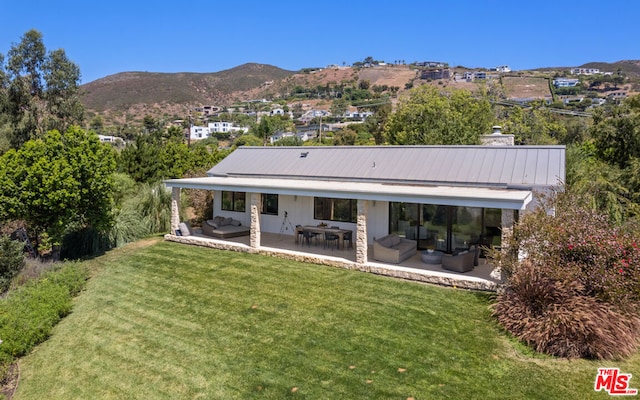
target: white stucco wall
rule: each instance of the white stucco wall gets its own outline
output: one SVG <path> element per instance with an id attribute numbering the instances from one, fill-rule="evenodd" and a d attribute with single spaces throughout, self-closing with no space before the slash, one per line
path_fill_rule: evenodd
<path id="1" fill-rule="evenodd" d="M 313 197 L 285 195 L 279 195 L 278 215 L 272 215 L 260 214 L 261 232 L 279 233 L 284 226 L 283 234 L 293 236 L 295 225 L 317 225 L 323 222 L 346 229 L 356 230 L 356 223 L 317 220 L 313 218 L 314 212 Z M 374 238 L 378 238 L 388 234 L 389 203 L 385 201 L 370 201 L 368 209 L 368 224 L 367 231 L 368 243 L 373 243 Z M 244 225 L 250 225 L 250 209 L 249 205 L 250 193 L 246 193 L 246 212 L 221 211 L 221 201 L 222 195 L 221 191 L 214 191 L 214 209 L 213 216 L 231 217 L 240 221 Z M 288 214 L 285 222 L 285 212 Z"/>

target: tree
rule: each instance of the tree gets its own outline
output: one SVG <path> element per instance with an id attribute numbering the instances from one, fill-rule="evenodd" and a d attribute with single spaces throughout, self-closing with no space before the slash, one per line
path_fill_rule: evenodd
<path id="1" fill-rule="evenodd" d="M 275 115 L 276 116 L 263 116 L 260 121 L 252 130 L 253 134 L 262 140 L 264 146 L 266 146 L 269 141 L 269 138 L 278 132 L 295 129 L 293 125 L 292 121 L 283 119 L 279 116 Z"/>
<path id="2" fill-rule="evenodd" d="M 20 43 L 11 47 L 6 64 L 0 62 L 0 90 L 3 101 L 0 101 L 0 115 L 4 114 L 4 123 L 9 126 L 9 139 L 11 146 L 16 149 L 32 138 L 41 137 L 48 131 L 54 129 L 62 131 L 75 124 L 80 124 L 84 117 L 84 109 L 78 97 L 80 74 L 79 68 L 67 58 L 64 50 L 60 49 L 47 53 L 42 40 L 42 34 L 35 30 L 29 30 L 22 38 Z"/>
<path id="3" fill-rule="evenodd" d="M 508 110 L 500 123 L 503 127 L 503 131 L 514 135 L 516 144 L 523 145 L 540 145 L 557 144 L 560 140 L 567 137 L 567 130 L 565 126 L 557 121 L 557 116 L 546 109 L 535 106 L 530 109 L 524 110 L 519 107 L 513 107 Z"/>
<path id="4" fill-rule="evenodd" d="M 111 147 L 100 142 L 96 134 L 87 132 L 77 127 L 72 127 L 63 133 L 54 130 L 47 133 L 41 138 L 29 140 L 18 150 L 10 150 L 1 157 L 0 174 L 4 181 L 0 187 L 0 216 L 4 219 L 17 219 L 24 220 L 38 233 L 46 232 L 55 243 L 61 243 L 64 234 L 79 228 L 90 227 L 103 231 L 109 227 L 113 187 L 113 174 L 115 170 L 115 156 Z"/>
<path id="5" fill-rule="evenodd" d="M 474 98 L 470 92 L 462 90 L 455 90 L 450 93 L 442 93 L 437 88 L 427 85 L 422 85 L 410 91 L 408 97 L 402 99 L 395 113 L 390 116 L 383 131 L 389 144 L 414 145 L 450 145 L 475 144 L 479 142 L 479 135 L 490 132 L 494 119 L 490 103 L 486 98 Z"/>
<path id="6" fill-rule="evenodd" d="M 330 110 L 331 114 L 335 117 L 339 117 L 343 116 L 346 113 L 348 105 L 347 100 L 340 98 L 333 100 Z"/>
<path id="7" fill-rule="evenodd" d="M 374 114 L 370 116 L 365 120 L 364 125 L 366 129 L 373 137 L 376 145 L 384 144 L 384 128 L 390 115 L 392 114 L 392 108 L 390 103 L 386 103 L 376 107 Z"/>
<path id="8" fill-rule="evenodd" d="M 590 135 L 594 138 L 597 154 L 600 158 L 608 163 L 617 165 L 621 168 L 626 168 L 632 158 L 640 158 L 640 95 L 626 99 L 620 106 L 613 106 L 606 110 L 598 108 L 594 114 L 594 122 L 590 131 Z"/>

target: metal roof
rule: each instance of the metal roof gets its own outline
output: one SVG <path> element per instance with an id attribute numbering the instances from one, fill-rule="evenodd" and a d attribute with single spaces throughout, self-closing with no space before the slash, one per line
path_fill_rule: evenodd
<path id="1" fill-rule="evenodd" d="M 206 175 L 222 177 L 246 177 L 307 180 L 322 180 L 352 182 L 371 182 L 418 185 L 433 185 L 528 189 L 555 186 L 565 179 L 565 146 L 352 146 L 304 147 L 240 147 L 211 169 Z"/>

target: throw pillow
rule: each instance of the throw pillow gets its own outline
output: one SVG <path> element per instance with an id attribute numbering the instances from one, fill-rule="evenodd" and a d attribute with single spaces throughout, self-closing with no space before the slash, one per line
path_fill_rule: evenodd
<path id="1" fill-rule="evenodd" d="M 222 226 L 224 223 L 225 218 L 221 216 L 215 216 L 213 220 L 214 224 L 218 226 Z"/>
<path id="2" fill-rule="evenodd" d="M 179 224 L 179 228 L 181 232 L 182 236 L 188 236 L 190 235 L 190 231 L 186 223 L 182 222 Z"/>
<path id="3" fill-rule="evenodd" d="M 236 226 L 240 226 L 241 224 L 242 223 L 238 220 L 232 219 L 231 225 Z"/>
<path id="4" fill-rule="evenodd" d="M 205 223 L 210 226 L 214 228 L 215 229 L 219 228 L 218 227 L 218 223 L 217 225 L 213 220 L 207 220 Z"/>
<path id="5" fill-rule="evenodd" d="M 229 217 L 224 219 L 224 223 L 221 225 L 231 225 L 231 224 L 233 220 L 233 218 Z"/>

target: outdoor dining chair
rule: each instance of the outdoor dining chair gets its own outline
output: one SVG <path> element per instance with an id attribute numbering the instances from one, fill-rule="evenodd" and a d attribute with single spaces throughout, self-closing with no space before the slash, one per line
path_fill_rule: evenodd
<path id="1" fill-rule="evenodd" d="M 337 248 L 339 237 L 338 235 L 333 233 L 327 232 L 324 233 L 325 243 L 325 248 L 327 248 L 327 246 L 331 246 L 332 243 L 335 243 L 336 247 Z"/>

